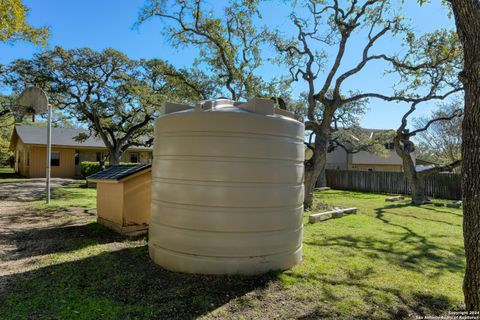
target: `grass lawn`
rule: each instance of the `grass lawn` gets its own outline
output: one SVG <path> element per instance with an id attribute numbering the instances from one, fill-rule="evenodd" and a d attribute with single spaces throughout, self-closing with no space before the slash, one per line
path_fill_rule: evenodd
<path id="1" fill-rule="evenodd" d="M 96 189 L 92 188 L 87 188 L 85 184 L 85 180 L 77 180 L 74 184 L 64 187 L 55 188 L 51 193 L 51 201 L 49 205 L 46 205 L 44 200 L 35 201 L 32 205 L 34 209 L 45 211 L 54 211 L 65 210 L 71 207 L 91 209 L 96 207 Z"/>
<path id="2" fill-rule="evenodd" d="M 422 315 L 438 315 L 461 308 L 464 261 L 462 234 L 462 210 L 428 206 L 416 207 L 401 203 L 386 203 L 383 195 L 330 190 L 316 194 L 316 200 L 329 206 L 358 207 L 359 213 L 312 225 L 305 218 L 304 241 L 304 262 L 292 270 L 253 277 L 236 276 L 206 276 L 172 273 L 158 267 L 149 260 L 145 238 L 131 239 L 123 238 L 92 222 L 78 226 L 64 234 L 71 239 L 68 246 L 43 251 L 30 271 L 8 276 L 7 282 L 9 287 L 3 294 L 0 289 L 0 319 L 42 318 L 83 319 L 186 319 L 199 317 L 225 319 L 264 319 L 283 318 L 316 319 L 320 318 L 341 319 L 399 319 Z M 71 203 L 90 206 L 94 197 L 93 189 L 58 190 L 68 198 L 52 202 L 61 208 Z M 87 195 L 91 200 L 78 200 Z"/>
<path id="3" fill-rule="evenodd" d="M 9 167 L 0 167 L 0 174 L 12 174 L 14 173 L 14 169 Z"/>
<path id="4" fill-rule="evenodd" d="M 0 183 L 14 182 L 18 180 L 18 179 L 22 179 L 24 178 L 16 173 L 15 173 L 14 169 L 9 167 L 0 167 Z"/>

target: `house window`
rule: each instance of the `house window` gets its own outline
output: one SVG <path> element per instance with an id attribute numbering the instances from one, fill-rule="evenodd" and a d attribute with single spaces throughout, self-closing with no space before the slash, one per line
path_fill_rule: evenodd
<path id="1" fill-rule="evenodd" d="M 100 162 L 102 159 L 102 153 L 101 152 L 97 152 L 96 155 L 96 161 Z"/>
<path id="2" fill-rule="evenodd" d="M 384 145 L 387 150 L 394 150 L 394 144 L 393 142 L 391 143 L 387 143 Z"/>
<path id="3" fill-rule="evenodd" d="M 51 166 L 60 166 L 60 152 L 51 152 Z"/>
<path id="4" fill-rule="evenodd" d="M 75 150 L 75 165 L 79 165 L 80 161 L 79 160 L 79 150 Z"/>
<path id="5" fill-rule="evenodd" d="M 133 163 L 138 163 L 139 161 L 139 153 L 130 153 L 130 162 Z"/>
<path id="6" fill-rule="evenodd" d="M 30 164 L 30 151 L 27 152 L 27 158 L 26 156 L 27 161 L 26 159 L 26 165 L 29 166 Z"/>

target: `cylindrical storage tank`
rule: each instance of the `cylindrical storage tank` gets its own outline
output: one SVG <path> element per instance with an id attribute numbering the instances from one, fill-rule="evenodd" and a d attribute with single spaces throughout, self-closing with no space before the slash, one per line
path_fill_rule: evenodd
<path id="1" fill-rule="evenodd" d="M 154 262 L 169 270 L 190 273 L 215 274 L 257 274 L 273 270 L 287 269 L 299 263 L 302 258 L 304 150 L 304 124 L 296 120 L 286 111 L 274 108 L 272 100 L 252 99 L 241 105 L 229 100 L 210 100 L 191 108 L 182 105 L 166 104 L 164 114 L 155 122 L 155 139 L 152 170 L 152 198 L 149 231 L 149 253 Z"/>

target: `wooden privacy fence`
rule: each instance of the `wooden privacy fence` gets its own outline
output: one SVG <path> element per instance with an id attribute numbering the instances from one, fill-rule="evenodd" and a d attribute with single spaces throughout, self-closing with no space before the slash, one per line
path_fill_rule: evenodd
<path id="1" fill-rule="evenodd" d="M 359 191 L 378 193 L 409 194 L 410 190 L 406 178 L 402 172 L 380 172 L 358 171 L 334 170 L 326 170 L 326 175 L 327 185 L 333 189 Z M 461 180 L 459 174 L 444 173 L 426 177 L 426 191 L 427 195 L 436 198 L 452 199 L 457 200 L 461 199 Z"/>

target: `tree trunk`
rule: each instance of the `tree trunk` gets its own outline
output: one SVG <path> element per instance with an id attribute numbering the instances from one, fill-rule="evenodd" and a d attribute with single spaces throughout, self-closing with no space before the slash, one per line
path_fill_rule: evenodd
<path id="1" fill-rule="evenodd" d="M 427 200 L 425 186 L 425 178 L 417 173 L 412 177 L 408 178 L 411 191 L 412 201 L 413 205 L 419 205 L 424 204 Z"/>
<path id="2" fill-rule="evenodd" d="M 324 166 L 321 170 L 316 182 L 316 187 L 318 188 L 322 187 L 326 187 L 327 186 L 326 175 L 326 166 Z M 326 160 L 325 163 L 326 165 Z"/>
<path id="3" fill-rule="evenodd" d="M 466 267 L 463 288 L 464 292 L 466 309 L 470 311 L 480 311 L 480 178 L 480 57 L 480 0 L 451 0 L 452 7 L 455 18 L 458 34 L 463 45 L 464 55 L 464 69 L 460 75 L 460 79 L 464 85 L 465 95 L 465 107 L 462 128 L 463 141 L 462 148 L 462 186 L 464 223 L 463 223 L 465 252 L 466 256 Z"/>
<path id="4" fill-rule="evenodd" d="M 313 195 L 314 189 L 320 176 L 325 176 L 326 159 L 328 147 L 329 138 L 329 132 L 324 130 L 323 132 L 321 131 L 315 133 L 315 140 L 314 153 L 312 159 L 306 164 L 305 169 L 305 179 L 304 183 L 305 189 L 304 207 L 307 211 L 311 209 L 313 205 Z"/>
<path id="5" fill-rule="evenodd" d="M 122 152 L 118 151 L 110 151 L 109 156 L 109 164 L 110 166 L 119 164 L 122 154 Z"/>
<path id="6" fill-rule="evenodd" d="M 396 153 L 401 157 L 404 171 L 404 174 L 407 179 L 410 189 L 413 205 L 419 205 L 424 204 L 427 200 L 425 186 L 425 177 L 417 172 L 416 168 L 410 153 L 405 150 L 405 147 L 400 141 L 403 128 L 401 131 L 397 131 L 397 135 L 394 139 L 394 144 Z"/>

